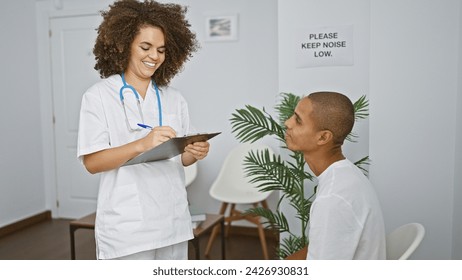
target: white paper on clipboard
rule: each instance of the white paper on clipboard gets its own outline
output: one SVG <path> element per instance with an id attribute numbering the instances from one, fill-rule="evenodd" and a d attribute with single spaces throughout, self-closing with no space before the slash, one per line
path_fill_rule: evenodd
<path id="1" fill-rule="evenodd" d="M 132 159 L 126 162 L 123 166 L 162 160 L 168 159 L 183 153 L 186 146 L 195 142 L 199 142 L 206 141 L 216 136 L 222 132 L 217 132 L 215 133 L 206 133 L 190 135 L 182 137 L 176 137 L 171 139 L 148 151 L 143 153 Z"/>

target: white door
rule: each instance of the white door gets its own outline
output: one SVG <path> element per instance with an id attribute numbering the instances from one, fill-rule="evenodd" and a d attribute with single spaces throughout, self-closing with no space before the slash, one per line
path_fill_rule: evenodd
<path id="1" fill-rule="evenodd" d="M 92 51 L 96 36 L 96 29 L 101 21 L 100 15 L 96 15 L 62 17 L 50 19 L 51 34 L 50 39 L 52 74 L 53 106 L 55 123 L 55 141 L 58 211 L 58 216 L 64 218 L 78 218 L 95 211 L 99 179 L 100 175 L 90 175 L 76 157 L 77 139 L 79 116 L 82 95 L 90 86 L 100 79 L 98 73 L 94 68 L 95 61 Z"/>

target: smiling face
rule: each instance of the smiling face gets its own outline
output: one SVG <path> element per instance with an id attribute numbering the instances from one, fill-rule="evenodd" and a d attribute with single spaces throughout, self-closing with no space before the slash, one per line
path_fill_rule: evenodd
<path id="1" fill-rule="evenodd" d="M 165 45 L 165 37 L 163 32 L 160 28 L 151 26 L 145 26 L 140 28 L 131 45 L 131 52 L 130 57 L 126 71 L 126 76 L 135 76 L 139 79 L 144 80 L 150 79 L 154 73 L 161 65 L 165 59 L 165 54 L 166 50 Z"/>

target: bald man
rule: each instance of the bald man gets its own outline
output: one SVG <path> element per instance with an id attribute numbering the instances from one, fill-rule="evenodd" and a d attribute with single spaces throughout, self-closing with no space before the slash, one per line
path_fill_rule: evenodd
<path id="1" fill-rule="evenodd" d="M 293 115 L 285 122 L 286 128 L 286 143 L 289 150 L 302 152 L 309 167 L 318 180 L 316 197 L 312 204 L 310 212 L 309 243 L 306 259 L 321 260 L 331 259 L 340 260 L 365 259 L 385 259 L 386 255 L 384 222 L 379 202 L 374 189 L 367 177 L 350 161 L 343 156 L 342 147 L 345 139 L 353 127 L 355 118 L 353 105 L 349 98 L 342 94 L 334 92 L 315 92 L 302 99 L 298 104 Z"/>

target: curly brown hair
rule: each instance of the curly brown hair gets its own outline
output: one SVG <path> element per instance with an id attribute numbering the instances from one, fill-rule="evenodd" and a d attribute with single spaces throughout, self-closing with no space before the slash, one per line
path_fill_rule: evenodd
<path id="1" fill-rule="evenodd" d="M 131 44 L 138 33 L 141 27 L 148 25 L 160 28 L 164 32 L 165 40 L 166 53 L 164 63 L 154 72 L 152 78 L 158 86 L 166 86 L 177 73 L 181 71 L 184 64 L 199 47 L 196 36 L 189 28 L 191 26 L 185 16 L 187 8 L 177 4 L 163 4 L 150 0 L 146 0 L 142 2 L 135 0 L 120 0 L 110 5 L 108 11 L 101 11 L 103 21 L 97 29 L 98 34 L 93 51 L 96 60 L 95 69 L 99 72 L 101 77 L 105 78 L 115 74 L 121 74 L 127 68 L 130 55 Z"/>

